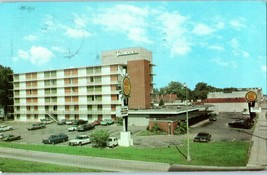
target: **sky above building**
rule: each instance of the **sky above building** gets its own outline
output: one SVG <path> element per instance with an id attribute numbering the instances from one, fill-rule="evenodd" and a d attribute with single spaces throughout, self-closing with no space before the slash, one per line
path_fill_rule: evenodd
<path id="1" fill-rule="evenodd" d="M 266 94 L 266 2 L 262 1 L 174 1 L 149 1 L 125 2 L 121 1 L 91 2 L 0 2 L 0 64 L 13 69 L 14 73 L 20 73 L 99 65 L 101 64 L 101 51 L 133 47 L 143 47 L 151 51 L 153 55 L 154 71 L 154 82 L 156 88 L 167 86 L 169 82 L 174 81 L 187 83 L 188 87 L 193 90 L 198 82 L 203 82 L 219 88 L 234 87 L 240 88 L 261 87 Z"/>

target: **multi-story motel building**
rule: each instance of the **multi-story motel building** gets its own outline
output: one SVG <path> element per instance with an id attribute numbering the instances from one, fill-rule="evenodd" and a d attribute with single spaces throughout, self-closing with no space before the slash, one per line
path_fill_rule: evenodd
<path id="1" fill-rule="evenodd" d="M 144 48 L 136 47 L 102 52 L 101 57 L 102 64 L 98 66 L 94 66 L 35 72 L 22 73 L 13 75 L 14 91 L 14 119 L 17 121 L 36 121 L 51 117 L 57 120 L 66 119 L 82 119 L 92 121 L 97 119 L 116 118 L 116 108 L 121 105 L 121 95 L 118 86 L 126 72 L 129 75 L 132 87 L 131 94 L 128 105 L 130 109 L 143 109 L 150 108 L 151 98 L 151 94 L 153 90 L 152 57 L 152 53 Z"/>

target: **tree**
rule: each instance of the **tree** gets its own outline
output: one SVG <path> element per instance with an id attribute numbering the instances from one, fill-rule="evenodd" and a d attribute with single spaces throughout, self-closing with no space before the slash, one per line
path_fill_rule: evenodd
<path id="1" fill-rule="evenodd" d="M 7 118 L 7 114 L 9 110 L 8 108 L 9 104 L 11 106 L 13 103 L 12 96 L 13 98 L 13 90 L 12 92 L 13 86 L 13 70 L 11 70 L 11 68 L 0 65 L 0 107 L 2 106 L 4 110 L 5 121 Z"/>
<path id="2" fill-rule="evenodd" d="M 100 148 L 106 147 L 107 143 L 106 143 L 109 137 L 109 135 L 108 131 L 104 130 L 98 130 L 96 131 L 90 136 L 92 144 L 96 147 L 102 147 Z"/>
<path id="3" fill-rule="evenodd" d="M 206 99 L 209 92 L 214 92 L 218 90 L 219 89 L 212 86 L 209 86 L 207 83 L 201 82 L 199 83 L 195 86 L 195 88 L 193 92 L 194 100 L 201 99 L 201 100 Z"/>
<path id="4" fill-rule="evenodd" d="M 159 103 L 159 106 L 163 106 L 164 104 L 164 102 L 162 98 Z"/>

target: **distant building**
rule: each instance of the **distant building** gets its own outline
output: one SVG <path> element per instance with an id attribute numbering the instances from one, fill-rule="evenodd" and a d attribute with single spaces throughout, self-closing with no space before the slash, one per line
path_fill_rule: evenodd
<path id="1" fill-rule="evenodd" d="M 206 100 L 202 101 L 205 104 L 213 105 L 214 107 L 213 106 L 215 112 L 237 112 L 248 111 L 248 103 L 246 100 L 245 96 L 247 92 L 251 90 L 256 92 L 257 96 L 257 100 L 256 107 L 259 107 L 263 96 L 262 91 L 260 88 L 241 88 L 243 89 L 239 89 L 239 91 L 235 91 L 230 93 L 219 92 L 215 92 L 209 93 Z"/>
<path id="2" fill-rule="evenodd" d="M 126 73 L 129 75 L 132 86 L 131 97 L 129 101 L 129 109 L 137 109 L 135 108 L 143 109 L 150 108 L 151 96 L 153 88 L 152 53 L 144 48 L 135 47 L 130 48 L 107 51 L 102 52 L 102 65 L 98 66 L 83 67 L 75 68 L 23 73 L 13 75 L 14 95 L 14 119 L 18 121 L 37 121 L 46 118 L 53 118 L 57 120 L 64 119 L 82 119 L 92 121 L 97 119 L 116 118 L 116 108 L 121 105 L 121 98 L 117 87 Z"/>

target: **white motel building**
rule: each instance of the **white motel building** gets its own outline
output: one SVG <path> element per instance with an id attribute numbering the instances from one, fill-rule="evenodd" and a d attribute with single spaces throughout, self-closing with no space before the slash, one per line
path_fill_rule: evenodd
<path id="1" fill-rule="evenodd" d="M 97 119 L 116 118 L 116 108 L 122 104 L 120 92 L 117 88 L 126 72 L 129 75 L 132 87 L 131 96 L 129 99 L 129 109 L 145 109 L 150 108 L 151 98 L 153 88 L 152 53 L 144 48 L 135 47 L 130 48 L 106 51 L 102 52 L 101 57 L 101 65 L 94 66 L 64 69 L 22 73 L 13 75 L 14 95 L 14 117 L 15 121 L 41 121 L 39 120 L 52 117 L 57 120 L 66 119 L 82 119 L 92 121 Z"/>

